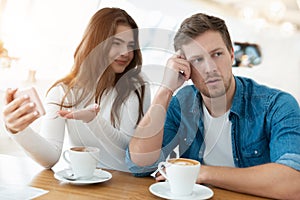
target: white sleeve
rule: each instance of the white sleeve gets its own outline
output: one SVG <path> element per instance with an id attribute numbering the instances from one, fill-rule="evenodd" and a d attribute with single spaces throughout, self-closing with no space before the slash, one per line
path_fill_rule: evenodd
<path id="1" fill-rule="evenodd" d="M 126 149 L 131 138 L 134 133 L 136 127 L 136 123 L 138 118 L 139 106 L 139 101 L 137 96 L 133 91 L 131 94 L 121 107 L 120 118 L 120 128 L 118 129 L 113 127 L 112 124 L 99 115 L 93 120 L 87 124 L 88 128 L 94 133 L 97 138 L 105 137 L 105 140 L 109 139 L 112 143 L 122 149 Z M 143 104 L 144 113 L 146 112 L 150 105 L 151 98 L 150 89 L 148 86 L 146 86 Z"/>
<path id="2" fill-rule="evenodd" d="M 32 158 L 41 165 L 46 168 L 50 168 L 57 163 L 60 157 L 63 145 L 65 128 L 65 119 L 59 117 L 55 118 L 56 114 L 60 107 L 52 103 L 60 103 L 61 98 L 64 92 L 62 87 L 58 86 L 51 89 L 48 94 L 45 100 L 44 107 L 45 105 L 46 115 L 41 118 L 40 134 L 35 132 L 32 128 L 28 127 L 24 130 L 16 134 L 9 134 L 25 151 Z"/>

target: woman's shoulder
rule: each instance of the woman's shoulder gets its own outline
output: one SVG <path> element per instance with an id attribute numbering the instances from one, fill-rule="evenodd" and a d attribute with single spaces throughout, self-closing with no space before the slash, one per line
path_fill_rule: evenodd
<path id="1" fill-rule="evenodd" d="M 61 83 L 58 84 L 51 87 L 50 88 L 48 92 L 48 96 L 50 94 L 56 93 L 54 94 L 61 93 L 65 93 L 67 86 L 65 84 Z"/>
<path id="2" fill-rule="evenodd" d="M 51 87 L 47 93 L 46 99 L 51 100 L 57 100 L 62 98 L 62 97 L 65 93 L 66 89 L 66 85 L 62 83 L 56 85 L 52 87 Z"/>
<path id="3" fill-rule="evenodd" d="M 147 83 L 150 83 L 151 81 L 151 80 L 146 73 L 141 71 L 139 74 L 143 81 Z"/>

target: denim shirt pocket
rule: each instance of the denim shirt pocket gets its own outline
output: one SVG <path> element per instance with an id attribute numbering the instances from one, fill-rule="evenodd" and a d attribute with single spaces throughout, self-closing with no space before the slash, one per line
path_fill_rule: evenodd
<path id="1" fill-rule="evenodd" d="M 191 146 L 195 138 L 194 134 L 191 134 L 191 131 L 190 133 L 188 129 L 183 126 L 180 126 L 179 131 L 178 129 L 178 133 L 180 133 L 180 141 L 179 139 L 180 143 L 179 148 L 180 155 L 181 155 L 188 150 Z"/>
<path id="2" fill-rule="evenodd" d="M 242 148 L 242 158 L 245 167 L 253 166 L 270 162 L 270 156 L 269 143 L 267 140 L 267 138 L 263 137 L 265 138 L 260 138 L 257 140 L 246 145 Z"/>

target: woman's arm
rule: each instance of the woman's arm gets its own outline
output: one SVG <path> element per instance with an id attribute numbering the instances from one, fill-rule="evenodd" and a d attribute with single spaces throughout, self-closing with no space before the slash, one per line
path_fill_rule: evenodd
<path id="1" fill-rule="evenodd" d="M 56 114 L 60 107 L 51 103 L 56 102 L 60 102 L 61 96 L 63 95 L 60 87 L 54 87 L 48 94 L 45 100 L 44 107 L 45 105 L 46 115 L 41 118 L 40 133 L 35 132 L 32 128 L 28 127 L 21 131 L 15 134 L 10 133 L 10 137 L 14 139 L 25 151 L 29 156 L 42 166 L 46 168 L 50 168 L 57 163 L 60 157 L 63 145 L 64 138 L 65 124 L 65 119 L 57 117 Z"/>

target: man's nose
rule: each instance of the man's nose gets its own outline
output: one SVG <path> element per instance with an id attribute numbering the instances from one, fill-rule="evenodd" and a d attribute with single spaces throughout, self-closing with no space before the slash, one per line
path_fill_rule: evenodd
<path id="1" fill-rule="evenodd" d="M 209 73 L 217 70 L 217 68 L 216 63 L 212 60 L 214 59 L 208 58 L 206 59 L 205 60 L 204 67 L 204 71 L 205 73 Z"/>

